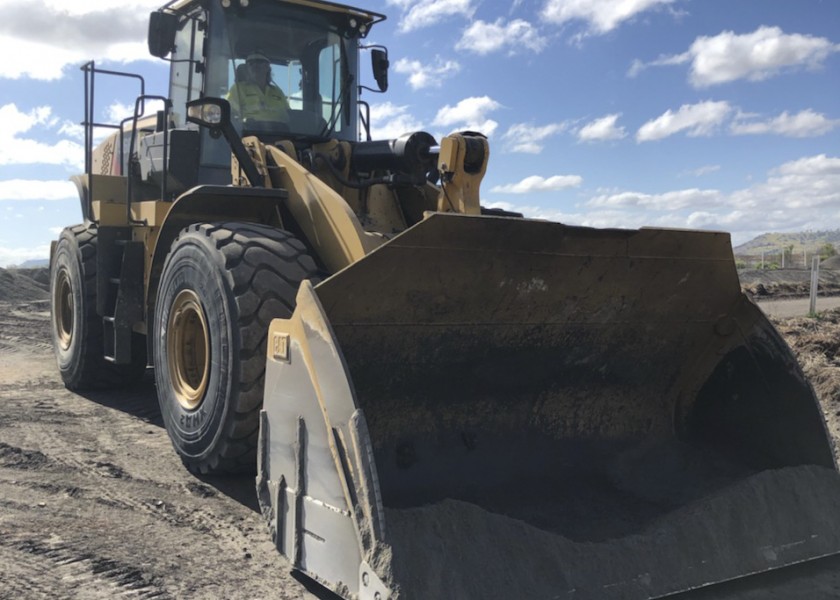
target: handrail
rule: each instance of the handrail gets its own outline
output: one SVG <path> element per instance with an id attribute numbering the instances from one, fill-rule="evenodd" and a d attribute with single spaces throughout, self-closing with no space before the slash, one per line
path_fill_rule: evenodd
<path id="1" fill-rule="evenodd" d="M 163 135 L 163 172 L 161 178 L 161 200 L 166 200 L 167 196 L 168 162 L 169 124 L 170 120 L 171 100 L 167 97 L 155 95 L 143 95 L 136 97 L 134 115 L 123 120 L 120 125 L 122 134 L 123 125 L 131 119 L 132 123 L 130 146 L 133 153 L 137 139 L 137 121 L 144 114 L 145 100 L 161 100 L 164 104 Z M 144 221 L 135 220 L 131 217 L 132 185 L 131 168 L 133 164 L 130 156 L 127 170 L 128 177 L 126 189 L 127 196 L 126 201 L 126 219 L 129 224 L 144 225 Z"/>
<path id="2" fill-rule="evenodd" d="M 87 177 L 89 202 L 87 203 L 88 213 L 87 217 L 90 222 L 94 220 L 92 204 L 93 200 L 93 140 L 95 128 L 120 129 L 120 171 L 124 163 L 124 141 L 122 124 L 118 125 L 98 122 L 95 119 L 95 78 L 96 74 L 130 78 L 139 80 L 140 86 L 140 98 L 145 98 L 145 80 L 141 75 L 118 71 L 96 68 L 95 61 L 89 61 L 80 67 L 84 74 L 84 119 L 81 124 L 84 128 L 85 173 Z"/>

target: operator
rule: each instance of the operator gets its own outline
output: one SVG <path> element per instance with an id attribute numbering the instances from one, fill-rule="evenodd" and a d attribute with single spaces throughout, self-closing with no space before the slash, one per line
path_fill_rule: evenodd
<path id="1" fill-rule="evenodd" d="M 256 52 L 249 55 L 246 59 L 246 77 L 244 81 L 237 81 L 229 90 L 227 98 L 231 105 L 232 111 L 244 120 L 288 122 L 289 103 L 285 95 L 280 88 L 271 81 L 271 67 L 268 58 L 260 52 Z"/>

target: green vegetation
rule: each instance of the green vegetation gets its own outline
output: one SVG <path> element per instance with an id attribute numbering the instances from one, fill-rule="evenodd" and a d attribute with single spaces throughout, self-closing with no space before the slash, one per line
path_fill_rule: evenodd
<path id="1" fill-rule="evenodd" d="M 820 258 L 824 260 L 833 256 L 836 256 L 838 253 L 836 246 L 831 243 L 827 242 L 821 246 L 818 251 Z"/>

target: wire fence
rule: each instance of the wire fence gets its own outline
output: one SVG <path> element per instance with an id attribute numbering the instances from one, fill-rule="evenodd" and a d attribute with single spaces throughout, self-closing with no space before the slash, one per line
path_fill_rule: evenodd
<path id="1" fill-rule="evenodd" d="M 817 252 L 800 251 L 796 251 L 792 253 L 787 251 L 778 251 L 776 252 L 767 252 L 759 254 L 742 255 L 740 254 L 735 256 L 736 265 L 740 269 L 802 269 L 811 270 L 814 257 L 824 261 L 826 257 Z"/>

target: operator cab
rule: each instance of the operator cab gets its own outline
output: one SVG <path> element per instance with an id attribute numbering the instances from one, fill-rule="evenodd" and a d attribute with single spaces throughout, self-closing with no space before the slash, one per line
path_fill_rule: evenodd
<path id="1" fill-rule="evenodd" d="M 234 126 L 241 136 L 256 135 L 266 144 L 286 139 L 314 142 L 329 139 L 354 142 L 359 140 L 359 70 L 358 59 L 360 42 L 376 22 L 385 18 L 381 15 L 327 2 L 319 3 L 291 0 L 216 0 L 209 2 L 184 0 L 170 3 L 151 15 L 149 45 L 151 54 L 171 59 L 170 92 L 175 128 L 190 128 L 185 119 L 187 102 L 206 97 L 231 99 L 231 91 L 250 77 L 246 62 L 249 56 L 259 54 L 269 61 L 270 82 L 288 102 L 287 117 L 265 120 L 263 110 L 256 117 L 234 109 L 231 114 Z M 220 179 L 229 178 L 230 149 L 224 140 L 213 138 L 207 130 L 202 130 L 200 168 L 204 182 L 216 171 Z M 252 103 L 261 103 L 261 97 L 251 97 Z M 232 108 L 237 109 L 237 103 L 231 100 Z"/>
<path id="2" fill-rule="evenodd" d="M 245 59 L 258 53 L 269 61 L 268 88 L 275 87 L 287 101 L 287 122 L 278 119 L 266 120 L 237 109 L 232 114 L 235 126 L 243 135 L 274 136 L 287 133 L 297 136 L 334 137 L 339 139 L 356 140 L 356 129 L 354 87 L 357 73 L 355 40 L 339 28 L 346 19 L 335 19 L 321 12 L 312 13 L 287 5 L 261 3 L 242 11 L 222 11 L 223 21 L 217 47 L 208 54 L 208 96 L 226 97 L 235 106 L 244 108 L 242 100 L 230 95 L 244 84 L 256 90 L 258 85 Z M 265 106 L 265 94 L 256 93 L 257 102 Z"/>

